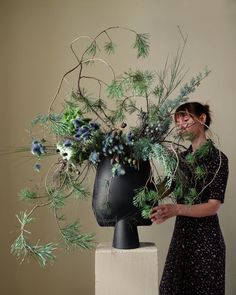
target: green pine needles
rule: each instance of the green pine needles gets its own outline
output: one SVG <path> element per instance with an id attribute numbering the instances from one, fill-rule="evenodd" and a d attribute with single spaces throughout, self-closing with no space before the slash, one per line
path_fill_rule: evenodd
<path id="1" fill-rule="evenodd" d="M 133 47 L 136 49 L 137 49 L 137 58 L 144 57 L 144 58 L 148 56 L 149 52 L 149 46 L 150 48 L 149 39 L 149 34 L 143 33 L 145 34 L 136 34 L 136 36 L 135 43 Z"/>
<path id="2" fill-rule="evenodd" d="M 25 229 L 25 226 L 30 224 L 35 220 L 30 216 L 31 214 L 26 212 L 20 212 L 20 213 L 17 217 L 21 226 L 20 230 L 21 232 L 20 234 L 11 246 L 11 253 L 15 255 L 21 262 L 28 260 L 33 257 L 41 266 L 46 266 L 48 262 L 52 262 L 55 261 L 55 256 L 53 252 L 57 247 L 57 245 L 53 243 L 48 243 L 44 245 L 39 245 L 39 241 L 34 245 L 32 245 L 29 241 L 27 237 L 30 233 L 30 232 Z"/>
<path id="3" fill-rule="evenodd" d="M 173 195 L 175 199 L 185 194 L 188 189 L 186 202 L 190 204 L 197 198 L 196 187 L 187 188 L 185 175 L 179 168 L 179 152 L 181 145 L 176 136 L 176 132 L 173 122 L 173 110 L 187 100 L 211 71 L 206 70 L 194 76 L 189 82 L 183 82 L 186 72 L 182 64 L 182 58 L 187 39 L 180 31 L 181 45 L 172 59 L 167 58 L 163 70 L 127 69 L 121 73 L 117 74 L 114 65 L 109 62 L 110 54 L 118 54 L 119 47 L 112 33 L 119 29 L 131 36 L 130 46 L 135 52 L 136 59 L 148 57 L 150 50 L 149 34 L 140 33 L 128 28 L 117 26 L 112 26 L 102 31 L 94 37 L 82 36 L 76 39 L 71 43 L 70 48 L 75 58 L 75 65 L 63 75 L 55 95 L 49 105 L 47 114 L 38 114 L 31 124 L 30 131 L 32 142 L 30 150 L 35 160 L 34 170 L 41 173 L 41 167 L 46 156 L 53 156 L 53 163 L 44 176 L 43 186 L 34 188 L 27 187 L 21 190 L 19 194 L 20 199 L 27 202 L 31 209 L 17 215 L 19 223 L 19 232 L 18 236 L 11 246 L 11 252 L 23 262 L 33 257 L 42 267 L 54 261 L 56 256 L 55 252 L 59 247 L 87 249 L 92 249 L 95 245 L 94 235 L 90 233 L 82 233 L 79 219 L 69 223 L 64 209 L 72 200 L 79 202 L 87 199 L 91 192 L 85 185 L 91 168 L 96 168 L 104 157 L 110 156 L 113 177 L 125 177 L 125 168 L 127 164 L 138 170 L 140 161 L 149 161 L 152 167 L 150 181 L 153 185 L 151 190 L 147 185 L 137 191 L 134 200 L 134 205 L 139 208 L 144 218 L 149 218 L 151 208 L 166 197 Z M 55 220 L 59 237 L 58 241 L 41 244 L 40 240 L 33 244 L 29 239 L 30 233 L 28 227 L 32 228 L 35 214 L 39 209 L 48 207 Z M 196 165 L 196 159 L 209 152 L 207 146 L 199 154 L 190 155 L 186 160 L 193 170 L 196 179 L 204 180 L 206 172 L 201 165 Z M 59 110 L 55 103 L 62 94 L 62 86 L 66 83 L 67 87 L 72 85 Z M 105 76 L 102 71 L 95 75 L 93 71 L 97 64 L 104 66 Z M 85 49 L 78 52 L 74 44 L 86 41 Z M 135 126 L 130 126 L 129 119 L 130 115 L 136 116 Z M 112 75 L 108 78 L 107 72 Z"/>
<path id="4" fill-rule="evenodd" d="M 84 249 L 92 249 L 94 246 L 94 236 L 91 234 L 81 234 L 80 231 L 80 224 L 78 220 L 68 225 L 61 229 L 61 241 L 62 239 L 67 247 L 67 248 L 74 247 L 78 247 Z"/>

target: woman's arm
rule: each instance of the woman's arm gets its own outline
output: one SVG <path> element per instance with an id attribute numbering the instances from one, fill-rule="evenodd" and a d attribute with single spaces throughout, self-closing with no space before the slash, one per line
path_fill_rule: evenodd
<path id="1" fill-rule="evenodd" d="M 163 222 L 167 219 L 174 216 L 178 216 L 199 217 L 204 217 L 214 215 L 216 214 L 221 204 L 221 202 L 217 200 L 213 199 L 211 199 L 206 203 L 193 205 L 177 204 L 165 204 L 157 206 L 152 209 L 152 212 L 150 217 L 153 223 L 158 223 L 158 224 Z"/>

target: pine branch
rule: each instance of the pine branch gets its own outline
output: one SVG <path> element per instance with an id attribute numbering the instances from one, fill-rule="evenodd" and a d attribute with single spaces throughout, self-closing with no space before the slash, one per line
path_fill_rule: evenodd
<path id="1" fill-rule="evenodd" d="M 26 211 L 24 212 L 20 212 L 20 214 L 16 216 L 21 225 L 20 230 L 20 234 L 11 246 L 11 253 L 21 260 L 21 263 L 25 261 L 25 259 L 29 259 L 32 257 L 36 259 L 41 266 L 46 266 L 46 265 L 49 261 L 54 262 L 55 258 L 54 254 L 52 252 L 57 248 L 57 244 L 49 243 L 45 245 L 38 245 L 38 243 L 35 245 L 31 245 L 25 235 L 31 233 L 25 229 L 25 226 L 32 223 L 35 220 L 30 216 L 32 212 L 32 211 L 28 213 Z"/>
<path id="2" fill-rule="evenodd" d="M 49 195 L 49 199 L 51 203 L 50 202 L 50 207 L 54 209 L 56 208 L 57 209 L 63 207 L 65 204 L 65 196 L 62 190 L 60 189 L 50 188 L 48 191 Z"/>
<path id="3" fill-rule="evenodd" d="M 36 192 L 28 188 L 25 188 L 21 190 L 18 194 L 18 195 L 22 201 L 32 201 L 38 198 L 38 196 Z"/>
<path id="4" fill-rule="evenodd" d="M 85 50 L 86 53 L 90 55 L 95 56 L 98 48 L 96 41 L 94 41 L 96 40 L 92 41 L 88 48 Z"/>
<path id="5" fill-rule="evenodd" d="M 141 58 L 140 57 L 144 58 L 148 56 L 150 47 L 149 40 L 149 34 L 144 33 L 142 34 L 136 34 L 136 38 L 135 42 L 133 46 L 133 48 L 137 49 L 137 58 Z"/>
<path id="6" fill-rule="evenodd" d="M 90 193 L 87 191 L 86 191 L 84 187 L 79 183 L 74 182 L 73 185 L 72 183 L 74 196 L 77 199 L 84 199 L 88 198 L 88 197 Z"/>
<path id="7" fill-rule="evenodd" d="M 29 260 L 31 258 L 35 258 L 38 263 L 43 267 L 47 265 L 50 262 L 54 262 L 55 260 L 55 256 L 53 253 L 54 250 L 57 249 L 57 245 L 52 243 L 49 243 L 44 245 L 40 245 L 36 244 L 37 245 L 31 245 L 27 240 L 23 234 L 21 234 L 14 242 L 11 246 L 11 253 L 17 257 L 17 259 L 21 260 L 22 264 L 25 260 Z"/>
<path id="8" fill-rule="evenodd" d="M 111 42 L 106 42 L 104 45 L 104 49 L 106 53 L 110 55 L 110 54 L 114 54 L 116 45 L 114 42 L 110 41 Z"/>
<path id="9" fill-rule="evenodd" d="M 62 239 L 68 248 L 71 247 L 79 247 L 83 249 L 91 249 L 95 247 L 94 235 L 90 234 L 81 234 L 80 231 L 80 225 L 79 221 L 75 221 L 74 223 L 70 224 L 65 227 L 61 229 Z"/>

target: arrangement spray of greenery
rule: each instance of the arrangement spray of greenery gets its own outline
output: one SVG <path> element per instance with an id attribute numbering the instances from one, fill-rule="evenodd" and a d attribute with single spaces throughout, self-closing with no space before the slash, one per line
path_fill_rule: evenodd
<path id="1" fill-rule="evenodd" d="M 63 213 L 63 208 L 70 198 L 82 200 L 89 195 L 89 191 L 84 187 L 90 168 L 96 168 L 102 158 L 107 156 L 111 157 L 113 177 L 125 177 L 125 165 L 130 165 L 138 170 L 139 162 L 149 160 L 152 165 L 152 174 L 149 179 L 154 179 L 156 191 L 151 191 L 144 187 L 136 192 L 134 203 L 142 212 L 143 217 L 149 217 L 152 202 L 160 201 L 170 193 L 172 184 L 181 173 L 178 172 L 178 150 L 181 146 L 179 136 L 172 135 L 174 130 L 172 117 L 174 109 L 188 100 L 189 96 L 209 73 L 206 68 L 203 73 L 199 73 L 188 82 L 183 83 L 186 72 L 181 62 L 183 53 L 187 40 L 179 29 L 182 44 L 172 58 L 167 58 L 163 69 L 155 72 L 147 70 L 131 69 L 117 75 L 113 66 L 102 55 L 108 56 L 116 52 L 117 46 L 113 40 L 113 31 L 121 30 L 133 35 L 133 48 L 136 52 L 138 59 L 147 57 L 150 49 L 149 36 L 124 27 L 116 26 L 105 29 L 93 38 L 86 36 L 81 36 L 71 43 L 70 48 L 76 60 L 75 65 L 63 75 L 55 96 L 51 102 L 46 115 L 39 114 L 32 122 L 30 133 L 32 138 L 32 144 L 30 150 L 35 160 L 34 170 L 40 172 L 42 160 L 49 155 L 55 159 L 54 163 L 45 176 L 44 187 L 40 188 L 24 188 L 18 193 L 21 199 L 32 204 L 29 209 L 16 215 L 19 222 L 19 235 L 11 247 L 11 252 L 22 261 L 34 256 L 42 267 L 55 260 L 55 250 L 63 244 L 67 247 L 76 247 L 87 249 L 93 248 L 95 244 L 94 235 L 81 232 L 79 219 L 69 224 Z M 47 206 L 52 212 L 55 218 L 59 233 L 59 241 L 42 244 L 38 241 L 35 245 L 30 241 L 27 226 L 35 220 L 33 216 L 36 211 Z M 59 98 L 62 87 L 71 75 L 75 76 L 76 84 L 63 101 L 63 105 L 59 113 L 54 110 L 55 101 Z M 92 73 L 98 63 L 111 72 L 111 78 L 108 82 Z M 84 39 L 89 43 L 80 55 L 74 47 Z M 136 114 L 137 124 L 131 127 L 127 122 L 127 117 Z M 97 86 L 93 94 L 89 88 L 92 84 Z M 39 130 L 43 137 L 36 136 L 33 130 Z M 183 188 L 180 184 L 176 189 L 176 194 Z M 193 190 L 193 199 L 196 195 Z"/>

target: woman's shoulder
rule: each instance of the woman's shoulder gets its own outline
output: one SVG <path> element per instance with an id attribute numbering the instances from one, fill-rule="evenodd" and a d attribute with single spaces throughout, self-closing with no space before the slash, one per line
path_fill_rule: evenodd
<path id="1" fill-rule="evenodd" d="M 218 159 L 222 161 L 223 162 L 229 163 L 228 162 L 228 158 L 226 154 L 217 147 L 216 146 L 213 142 L 212 144 L 212 158 L 216 160 L 218 160 Z"/>

